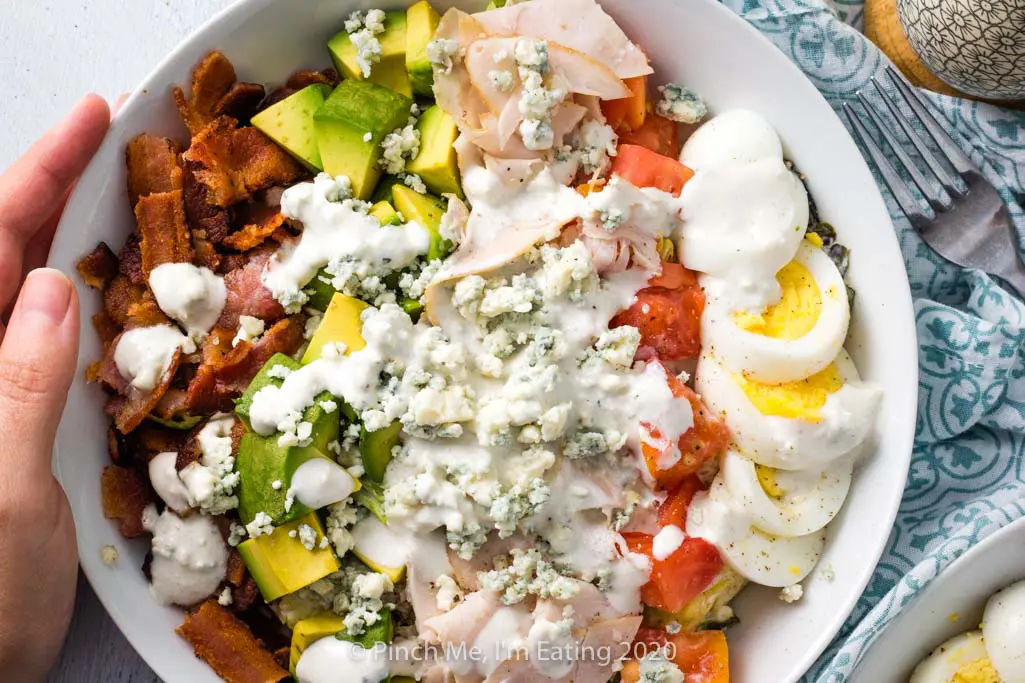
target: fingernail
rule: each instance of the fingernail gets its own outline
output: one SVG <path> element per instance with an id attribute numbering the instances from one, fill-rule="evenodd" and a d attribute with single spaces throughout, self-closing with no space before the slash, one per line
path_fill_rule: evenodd
<path id="1" fill-rule="evenodd" d="M 55 325 L 59 325 L 64 321 L 70 305 L 72 284 L 68 278 L 58 270 L 46 268 L 32 270 L 28 275 L 20 293 L 18 306 L 25 313 L 36 313 L 44 315 Z"/>

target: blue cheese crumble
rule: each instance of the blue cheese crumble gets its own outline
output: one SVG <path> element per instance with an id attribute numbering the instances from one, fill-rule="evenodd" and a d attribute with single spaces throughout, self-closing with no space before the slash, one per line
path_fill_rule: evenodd
<path id="1" fill-rule="evenodd" d="M 512 71 L 506 70 L 491 70 L 488 75 L 492 86 L 497 90 L 501 92 L 508 92 L 512 90 L 515 85 L 515 77 Z"/>
<path id="2" fill-rule="evenodd" d="M 264 535 L 269 535 L 273 533 L 274 529 L 272 518 L 266 512 L 260 511 L 255 514 L 253 521 L 245 526 L 246 532 L 250 538 L 257 538 Z"/>
<path id="3" fill-rule="evenodd" d="M 553 109 L 564 100 L 567 94 L 566 89 L 545 87 L 545 78 L 549 70 L 548 44 L 544 41 L 521 37 L 516 43 L 514 54 L 522 87 L 518 108 L 524 118 L 519 127 L 520 134 L 526 148 L 534 151 L 551 149 L 554 143 L 554 132 L 551 125 L 551 114 Z"/>
<path id="4" fill-rule="evenodd" d="M 374 64 L 379 62 L 383 53 L 383 49 L 377 36 L 385 31 L 384 23 L 385 13 L 377 8 L 364 13 L 358 11 L 352 13 L 344 23 L 344 27 L 356 51 L 356 61 L 361 71 L 363 78 L 369 78 Z"/>
<path id="5" fill-rule="evenodd" d="M 527 550 L 515 549 L 510 552 L 510 560 L 506 566 L 479 574 L 479 580 L 482 588 L 500 593 L 501 601 L 506 605 L 512 605 L 523 601 L 529 596 L 535 596 L 539 599 L 569 600 L 579 592 L 580 588 L 577 581 L 563 575 L 536 550 L 532 548 Z"/>
<path id="6" fill-rule="evenodd" d="M 386 135 L 381 144 L 383 152 L 379 164 L 386 173 L 397 175 L 404 172 L 407 161 L 416 157 L 419 153 L 421 141 L 419 131 L 414 124 L 409 124 Z"/>
<path id="7" fill-rule="evenodd" d="M 701 97 L 695 91 L 690 88 L 673 83 L 669 83 L 658 88 L 661 98 L 656 105 L 656 112 L 661 116 L 677 122 L 691 124 L 697 123 L 708 114 L 707 107 Z"/>
<path id="8" fill-rule="evenodd" d="M 678 666 L 667 658 L 664 652 L 658 651 L 646 654 L 639 662 L 639 683 L 684 683 L 685 678 Z"/>
<path id="9" fill-rule="evenodd" d="M 445 74 L 450 74 L 454 66 L 454 62 L 459 56 L 460 49 L 459 44 L 456 40 L 448 39 L 434 39 L 428 43 L 426 50 L 428 58 L 434 69 Z"/>

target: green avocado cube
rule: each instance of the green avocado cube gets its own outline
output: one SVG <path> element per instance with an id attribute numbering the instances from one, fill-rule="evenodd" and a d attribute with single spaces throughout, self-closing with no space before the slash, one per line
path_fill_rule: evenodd
<path id="1" fill-rule="evenodd" d="M 281 365 L 288 371 L 295 371 L 301 367 L 300 363 L 287 355 L 280 353 L 276 353 L 268 360 L 252 380 L 241 396 L 236 402 L 235 409 L 236 414 L 241 418 L 248 428 L 250 427 L 249 414 L 253 399 L 256 393 L 265 387 L 272 384 L 280 386 L 283 380 L 279 377 L 271 377 L 277 371 L 273 369 Z"/>
<path id="2" fill-rule="evenodd" d="M 372 205 L 368 214 L 378 219 L 382 226 L 400 225 L 402 222 L 398 214 L 389 201 L 380 201 Z"/>
<path id="3" fill-rule="evenodd" d="M 383 609 L 379 614 L 379 619 L 373 624 L 369 626 L 359 636 L 349 636 L 345 630 L 338 632 L 336 636 L 339 640 L 345 640 L 359 645 L 365 649 L 370 650 L 376 645 L 382 643 L 391 643 L 394 636 L 394 628 L 391 610 Z"/>
<path id="4" fill-rule="evenodd" d="M 300 620 L 293 629 L 290 647 L 290 661 L 289 670 L 294 678 L 297 664 L 299 659 L 307 648 L 319 639 L 335 635 L 345 629 L 343 617 L 330 612 L 325 612 L 308 618 Z"/>
<path id="5" fill-rule="evenodd" d="M 368 431 L 365 427 L 361 428 L 359 447 L 367 477 L 372 481 L 379 483 L 383 482 L 387 467 L 392 459 L 392 450 L 398 444 L 402 429 L 402 423 L 397 421 L 387 427 L 373 432 Z"/>
<path id="6" fill-rule="evenodd" d="M 447 205 L 443 200 L 432 195 L 423 195 L 403 185 L 396 184 L 392 190 L 395 208 L 403 216 L 406 221 L 415 221 L 428 230 L 431 235 L 430 245 L 427 257 L 428 262 L 438 259 L 443 259 L 450 253 L 452 244 L 448 241 L 442 238 L 439 231 L 442 218 L 447 210 Z"/>
<path id="7" fill-rule="evenodd" d="M 433 105 L 424 112 L 417 124 L 420 134 L 421 143 L 418 155 L 407 164 L 407 171 L 421 177 L 428 189 L 439 195 L 448 193 L 462 196 L 457 156 L 454 145 L 459 133 L 454 119 L 437 105 Z"/>
<path id="8" fill-rule="evenodd" d="M 321 107 L 331 91 L 331 87 L 325 84 L 313 84 L 274 104 L 252 118 L 252 125 L 260 130 L 282 147 L 312 171 L 322 170 L 322 163 L 313 124 L 313 116 Z"/>
<path id="9" fill-rule="evenodd" d="M 326 270 L 321 269 L 313 279 L 307 284 L 306 289 L 309 297 L 305 306 L 318 310 L 322 312 L 326 310 L 330 302 L 336 291 L 330 282 L 331 276 L 326 273 Z"/>
<path id="10" fill-rule="evenodd" d="M 315 458 L 330 459 L 315 448 L 308 446 L 280 446 L 277 434 L 265 437 L 249 432 L 242 437 L 236 462 L 236 470 L 239 475 L 238 493 L 240 518 L 243 524 L 250 524 L 260 512 L 269 515 L 274 525 L 279 526 L 311 511 L 296 499 L 286 508 L 287 493 L 293 473 L 305 462 Z"/>
<path id="11" fill-rule="evenodd" d="M 386 11 L 384 22 L 384 32 L 375 36 L 381 46 L 381 59 L 372 65 L 369 80 L 408 97 L 412 97 L 413 91 L 405 63 L 407 40 L 407 17 L 405 11 Z M 347 79 L 364 80 L 363 71 L 357 60 L 357 49 L 348 33 L 343 30 L 334 36 L 328 43 L 328 48 L 337 70 Z"/>
<path id="12" fill-rule="evenodd" d="M 408 120 L 413 100 L 374 83 L 355 80 L 345 80 L 337 87 L 314 116 L 314 124 L 324 171 L 333 176 L 345 176 L 349 178 L 356 198 L 364 200 L 370 197 L 381 175 L 378 163 L 382 155 L 381 143 L 386 135 L 405 125 Z"/>
<path id="13" fill-rule="evenodd" d="M 393 205 L 393 199 L 392 188 L 397 184 L 402 184 L 402 180 L 394 175 L 385 174 L 380 179 L 371 197 L 371 202 L 376 203 L 386 201 Z"/>
<path id="14" fill-rule="evenodd" d="M 308 550 L 297 535 L 291 537 L 290 532 L 297 532 L 301 525 L 308 525 L 316 532 L 318 539 L 324 536 L 324 530 L 316 513 L 308 513 L 302 517 L 275 529 L 271 534 L 249 539 L 239 545 L 238 550 L 266 602 L 271 602 L 287 594 L 297 591 L 340 569 L 340 565 L 331 547 L 322 548 L 317 545 L 312 550 Z"/>
<path id="15" fill-rule="evenodd" d="M 433 97 L 433 68 L 427 53 L 427 46 L 433 39 L 440 21 L 440 14 L 425 0 L 421 0 L 407 8 L 407 31 L 406 66 L 412 86 L 412 91 L 418 96 Z"/>

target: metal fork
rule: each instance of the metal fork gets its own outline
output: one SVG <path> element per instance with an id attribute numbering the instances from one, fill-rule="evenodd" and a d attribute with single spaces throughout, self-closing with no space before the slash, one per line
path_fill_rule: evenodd
<path id="1" fill-rule="evenodd" d="M 1018 242 L 1007 210 L 1000 196 L 932 115 L 926 101 L 889 65 L 885 71 L 896 92 L 891 95 L 874 76 L 871 85 L 923 162 L 925 171 L 915 162 L 897 139 L 878 108 L 870 102 L 863 91 L 857 92 L 860 107 L 845 102 L 843 110 L 859 143 L 877 169 L 905 215 L 926 243 L 936 252 L 947 260 L 963 267 L 979 269 L 999 278 L 1016 290 L 1019 296 L 1025 295 L 1025 267 L 1018 255 Z M 887 148 L 900 163 L 927 204 L 923 205 L 888 159 L 883 148 Z M 921 135 L 912 128 L 900 106 L 913 112 L 912 116 L 928 134 L 939 154 L 934 153 Z M 869 130 L 869 126 L 875 128 L 883 141 L 882 149 Z"/>

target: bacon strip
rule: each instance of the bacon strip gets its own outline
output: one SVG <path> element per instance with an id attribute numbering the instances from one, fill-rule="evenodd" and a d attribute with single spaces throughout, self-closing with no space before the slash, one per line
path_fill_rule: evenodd
<path id="1" fill-rule="evenodd" d="M 276 683 L 289 678 L 288 672 L 277 664 L 272 655 L 252 633 L 248 627 L 215 600 L 210 599 L 194 610 L 188 612 L 182 624 L 176 632 L 193 646 L 196 656 L 203 660 L 222 678 L 228 683 Z"/>
<path id="2" fill-rule="evenodd" d="M 182 189 L 182 170 L 179 156 L 181 151 L 177 143 L 169 139 L 144 133 L 129 141 L 126 150 L 126 157 L 128 176 L 128 190 L 132 206 L 136 204 L 140 197 Z"/>
<path id="3" fill-rule="evenodd" d="M 249 251 L 263 244 L 267 239 L 271 238 L 286 225 L 286 218 L 278 211 L 260 222 L 248 224 L 241 230 L 230 235 L 224 242 L 225 246 L 241 251 Z"/>
<path id="4" fill-rule="evenodd" d="M 170 324 L 169 320 L 159 308 L 151 292 L 143 286 L 134 284 L 125 276 L 117 275 L 108 285 L 104 291 L 104 309 L 112 324 L 120 328 L 130 328 L 161 324 Z"/>
<path id="5" fill-rule="evenodd" d="M 304 173 L 302 166 L 280 147 L 255 128 L 237 128 L 237 120 L 224 116 L 210 123 L 202 132 L 195 136 L 185 158 L 202 165 L 203 169 L 195 173 L 196 179 L 208 189 L 208 201 L 215 206 L 227 207 L 249 199 L 254 192 L 276 185 L 290 185 Z"/>
<path id="6" fill-rule="evenodd" d="M 113 404 L 115 424 L 122 434 L 128 434 L 137 428 L 156 406 L 167 391 L 181 362 L 182 354 L 180 348 L 175 354 L 159 385 L 149 392 L 143 392 L 131 386 L 118 370 L 113 357 L 117 344 L 116 339 L 109 347 L 100 367 L 99 379 L 123 397 L 125 400 Z"/>
<path id="7" fill-rule="evenodd" d="M 265 94 L 264 86 L 259 84 L 243 82 L 236 82 L 214 107 L 212 113 L 217 116 L 228 116 L 247 123 L 251 117 L 257 113 L 260 103 L 264 100 Z"/>
<path id="8" fill-rule="evenodd" d="M 147 283 L 147 279 L 142 269 L 141 238 L 137 232 L 133 232 L 126 240 L 118 256 L 118 272 L 134 284 L 145 287 Z"/>
<path id="9" fill-rule="evenodd" d="M 234 67 L 224 54 L 218 51 L 212 51 L 194 68 L 190 94 L 187 99 L 180 87 L 174 87 L 173 94 L 180 115 L 193 137 L 199 134 L 216 116 L 214 109 L 230 91 L 237 79 Z"/>
<path id="10" fill-rule="evenodd" d="M 206 187 L 196 179 L 196 173 L 203 168 L 197 163 L 186 161 L 184 169 L 184 183 L 183 194 L 186 216 L 189 225 L 194 233 L 205 233 L 205 238 L 214 245 L 220 245 L 230 232 L 230 225 L 228 213 L 224 208 L 212 206 L 208 201 L 208 192 Z"/>
<path id="11" fill-rule="evenodd" d="M 269 291 L 262 285 L 262 273 L 273 252 L 273 248 L 250 253 L 250 260 L 242 266 L 229 271 L 224 278 L 227 294 L 226 303 L 216 327 L 229 329 L 233 331 L 237 329 L 240 315 L 257 317 L 269 322 L 279 319 L 285 315 L 285 311 Z"/>
<path id="12" fill-rule="evenodd" d="M 101 241 L 91 252 L 77 263 L 76 269 L 87 285 L 92 288 L 101 290 L 118 274 L 118 259 L 106 243 Z"/>
<path id="13" fill-rule="evenodd" d="M 171 192 L 152 194 L 141 198 L 134 209 L 141 239 L 140 247 L 142 260 L 142 272 L 148 277 L 156 266 L 166 263 L 184 263 L 191 262 L 193 256 L 189 231 L 185 219 L 182 190 L 176 190 Z"/>
<path id="14" fill-rule="evenodd" d="M 113 520 L 118 520 L 120 533 L 127 538 L 141 537 L 145 532 L 142 523 L 142 510 L 155 499 L 151 489 L 144 478 L 133 469 L 119 466 L 109 466 L 104 468 L 101 477 L 102 505 L 104 517 Z"/>

